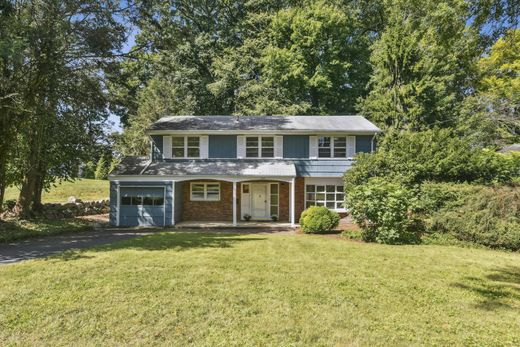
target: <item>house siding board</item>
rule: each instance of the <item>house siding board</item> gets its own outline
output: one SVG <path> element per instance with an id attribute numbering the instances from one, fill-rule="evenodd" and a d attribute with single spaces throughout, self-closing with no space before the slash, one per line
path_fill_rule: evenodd
<path id="1" fill-rule="evenodd" d="M 309 158 L 309 135 L 284 135 L 283 138 L 283 158 Z"/>
<path id="2" fill-rule="evenodd" d="M 237 137 L 234 135 L 210 135 L 209 138 L 209 158 L 237 158 Z"/>
<path id="3" fill-rule="evenodd" d="M 349 170 L 353 163 L 353 161 L 349 160 L 295 160 L 295 165 L 298 177 L 341 177 L 348 170 Z"/>
<path id="4" fill-rule="evenodd" d="M 356 137 L 356 153 L 364 152 L 365 153 L 370 153 L 372 150 L 372 140 L 373 136 L 359 135 L 357 136 Z"/>
<path id="5" fill-rule="evenodd" d="M 175 186 L 174 207 L 174 218 L 176 224 L 182 220 L 183 206 L 183 182 L 175 182 Z"/>
<path id="6" fill-rule="evenodd" d="M 156 135 L 152 135 L 151 137 L 152 149 L 152 160 L 156 161 L 157 160 L 162 160 L 163 158 L 163 136 Z"/>
<path id="7" fill-rule="evenodd" d="M 117 225 L 117 212 L 118 214 L 117 205 L 117 193 L 118 185 L 114 182 L 110 182 L 109 194 L 110 200 L 110 204 L 109 221 L 110 225 L 115 226 Z"/>

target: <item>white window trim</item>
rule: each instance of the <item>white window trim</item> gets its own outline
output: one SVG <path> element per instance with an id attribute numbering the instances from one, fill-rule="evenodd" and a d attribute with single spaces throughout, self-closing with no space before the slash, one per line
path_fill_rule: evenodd
<path id="1" fill-rule="evenodd" d="M 279 183 L 277 182 L 273 183 L 269 183 L 268 185 L 269 191 L 269 195 L 268 199 L 269 203 L 269 216 L 271 217 L 274 215 L 272 214 L 271 213 L 271 207 L 276 206 L 277 210 L 276 216 L 277 216 L 279 222 L 280 218 L 280 190 L 281 188 Z M 277 190 L 277 194 L 271 194 L 271 188 L 273 185 L 277 185 L 278 186 Z M 278 201 L 276 205 L 273 205 L 271 198 L 271 195 L 276 195 Z"/>
<path id="2" fill-rule="evenodd" d="M 190 185 L 190 201 L 199 201 L 216 202 L 221 200 L 221 187 L 220 182 L 191 182 Z M 218 199 L 208 199 L 207 196 L 207 186 L 210 185 L 218 185 L 219 189 Z M 193 187 L 194 183 L 196 185 L 203 185 L 204 187 L 204 198 L 194 198 L 193 195 Z"/>
<path id="3" fill-rule="evenodd" d="M 184 136 L 172 136 L 171 139 L 171 158 L 174 159 L 198 159 L 202 158 L 201 137 L 202 136 L 193 136 L 188 135 Z M 184 144 L 184 156 L 182 157 L 174 157 L 173 154 L 173 144 L 174 138 L 183 138 Z M 199 156 L 195 157 L 188 157 L 188 148 L 197 148 L 193 146 L 189 147 L 188 146 L 188 137 L 191 137 L 198 138 L 199 142 L 198 151 L 199 149 Z"/>
<path id="4" fill-rule="evenodd" d="M 273 135 L 262 135 L 260 136 L 244 136 L 244 141 L 245 149 L 244 158 L 247 159 L 272 159 L 276 158 L 276 149 L 275 136 Z M 273 140 L 273 147 L 272 145 L 273 152 L 273 156 L 271 157 L 266 157 L 262 156 L 262 138 L 272 138 Z M 258 142 L 258 146 L 256 147 L 248 147 L 247 144 L 247 138 L 257 138 Z M 248 157 L 247 154 L 247 149 L 249 148 L 257 148 L 258 150 L 258 156 L 254 157 Z M 272 147 L 267 147 L 270 148 Z"/>
<path id="5" fill-rule="evenodd" d="M 317 138 L 317 151 L 318 159 L 338 159 L 340 158 L 345 159 L 349 159 L 348 154 L 347 156 L 348 148 L 348 136 L 346 135 L 318 135 Z M 329 157 L 320 157 L 320 156 L 319 152 L 320 148 L 330 148 L 328 147 L 321 147 L 319 146 L 320 140 L 320 138 L 324 138 L 326 137 L 330 138 L 330 146 L 331 156 Z M 344 148 L 345 150 L 345 156 L 337 157 L 334 155 L 334 151 L 335 147 L 334 146 L 334 138 L 344 138 L 345 140 L 345 147 L 338 147 L 340 148 Z"/>
<path id="6" fill-rule="evenodd" d="M 307 207 L 307 200 L 308 202 L 307 195 L 307 185 L 322 186 L 324 186 L 325 188 L 324 194 L 327 194 L 326 189 L 327 184 L 328 185 L 335 185 L 335 189 L 334 193 L 336 198 L 337 191 L 336 193 L 337 187 L 338 186 L 343 186 L 337 183 L 327 182 L 323 183 L 313 182 L 304 182 L 305 187 L 304 188 L 304 204 L 305 210 Z M 332 210 L 338 212 L 347 212 L 347 210 L 345 207 L 341 208 L 336 208 L 337 201 L 335 198 L 334 202 L 334 206 L 335 206 L 333 209 L 329 208 L 329 210 Z M 315 192 L 312 193 L 317 193 L 317 188 Z M 325 197 L 325 202 L 327 202 L 327 200 Z M 312 206 L 316 206 L 318 205 L 314 205 Z"/>

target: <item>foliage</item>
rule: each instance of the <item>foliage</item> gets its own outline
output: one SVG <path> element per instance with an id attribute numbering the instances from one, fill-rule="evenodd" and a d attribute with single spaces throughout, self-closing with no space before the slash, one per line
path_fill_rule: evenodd
<path id="1" fill-rule="evenodd" d="M 329 209 L 323 206 L 311 206 L 302 213 L 299 221 L 301 229 L 304 233 L 326 233 L 331 231 L 338 226 L 340 218 L 339 214 L 337 212 L 329 210 Z"/>
<path id="2" fill-rule="evenodd" d="M 458 103 L 462 100 L 467 77 L 472 72 L 472 60 L 481 53 L 475 46 L 476 38 L 475 32 L 467 28 L 468 14 L 467 2 L 462 0 L 442 1 L 418 1 L 401 0 L 388 2 L 392 4 L 387 10 L 387 23 L 379 38 L 372 46 L 371 62 L 374 70 L 370 80 L 370 90 L 368 96 L 361 101 L 360 108 L 364 114 L 383 128 L 394 127 L 399 129 L 422 130 L 435 126 L 448 127 L 456 122 Z"/>
<path id="3" fill-rule="evenodd" d="M 408 185 L 418 184 L 425 181 L 480 182 L 484 183 L 495 182 L 508 182 L 520 174 L 520 160 L 514 156 L 507 156 L 474 146 L 469 139 L 461 137 L 449 129 L 434 129 L 420 132 L 398 131 L 389 131 L 379 145 L 377 152 L 370 154 L 358 154 L 355 164 L 345 175 L 345 184 L 347 189 L 366 182 L 371 177 L 385 177 L 391 180 L 396 180 Z"/>
<path id="4" fill-rule="evenodd" d="M 105 157 L 105 155 L 101 155 L 97 163 L 95 172 L 94 177 L 97 180 L 105 180 L 107 179 L 110 168 L 109 163 L 107 163 L 107 161 Z"/>
<path id="5" fill-rule="evenodd" d="M 417 205 L 416 192 L 408 188 L 397 183 L 389 182 L 379 178 L 372 178 L 367 183 L 355 187 L 347 192 L 346 199 L 346 203 L 353 218 L 362 229 L 362 238 L 366 241 L 391 244 L 414 243 L 418 241 L 418 232 L 420 232 L 420 224 L 415 212 Z"/>
<path id="6" fill-rule="evenodd" d="M 82 173 L 81 177 L 87 179 L 94 179 L 95 177 L 95 175 L 96 167 L 92 161 L 89 161 L 85 163 L 82 169 Z"/>
<path id="7" fill-rule="evenodd" d="M 448 234 L 463 242 L 468 242 L 495 248 L 501 248 L 513 250 L 520 250 L 520 186 L 504 186 L 488 187 L 463 184 L 435 184 L 431 183 L 422 185 L 421 192 L 421 198 L 426 215 L 425 222 L 428 232 Z"/>

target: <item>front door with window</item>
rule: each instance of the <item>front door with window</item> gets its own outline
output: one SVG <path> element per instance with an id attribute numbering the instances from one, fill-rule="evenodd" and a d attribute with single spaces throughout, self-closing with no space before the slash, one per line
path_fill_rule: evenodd
<path id="1" fill-rule="evenodd" d="M 267 192 L 268 186 L 267 184 L 252 184 L 251 195 L 252 193 L 251 200 L 251 210 L 253 219 L 269 219 L 268 210 L 269 205 L 268 202 L 268 196 Z"/>

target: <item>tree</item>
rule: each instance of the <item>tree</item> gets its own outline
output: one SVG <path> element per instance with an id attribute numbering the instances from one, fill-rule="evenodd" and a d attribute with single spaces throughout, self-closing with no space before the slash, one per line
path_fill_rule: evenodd
<path id="1" fill-rule="evenodd" d="M 466 81 L 471 73 L 474 58 L 480 54 L 476 47 L 476 33 L 466 26 L 468 11 L 466 3 L 462 0 L 442 1 L 427 1 L 417 2 L 410 0 L 396 0 L 388 2 L 393 5 L 388 8 L 387 23 L 380 37 L 372 46 L 371 62 L 374 70 L 369 83 L 370 93 L 358 104 L 363 113 L 384 128 L 395 127 L 403 129 L 418 130 L 429 128 L 433 126 L 447 127 L 454 124 L 458 116 L 458 106 L 468 86 Z"/>
<path id="2" fill-rule="evenodd" d="M 122 42 L 124 28 L 114 17 L 119 8 L 117 1 L 103 0 L 90 0 L 46 1 L 36 0 L 29 2 L 8 2 L 13 9 L 8 26 L 25 45 L 20 57 L 23 73 L 19 79 L 11 75 L 7 79 L 15 90 L 23 123 L 14 133 L 16 140 L 10 144 L 16 148 L 16 157 L 11 160 L 16 162 L 17 176 L 22 189 L 15 210 L 23 217 L 30 217 L 32 208 L 41 202 L 41 193 L 56 179 L 67 179 L 76 175 L 80 164 L 88 156 L 88 150 L 102 133 L 102 122 L 107 117 L 102 68 Z"/>

